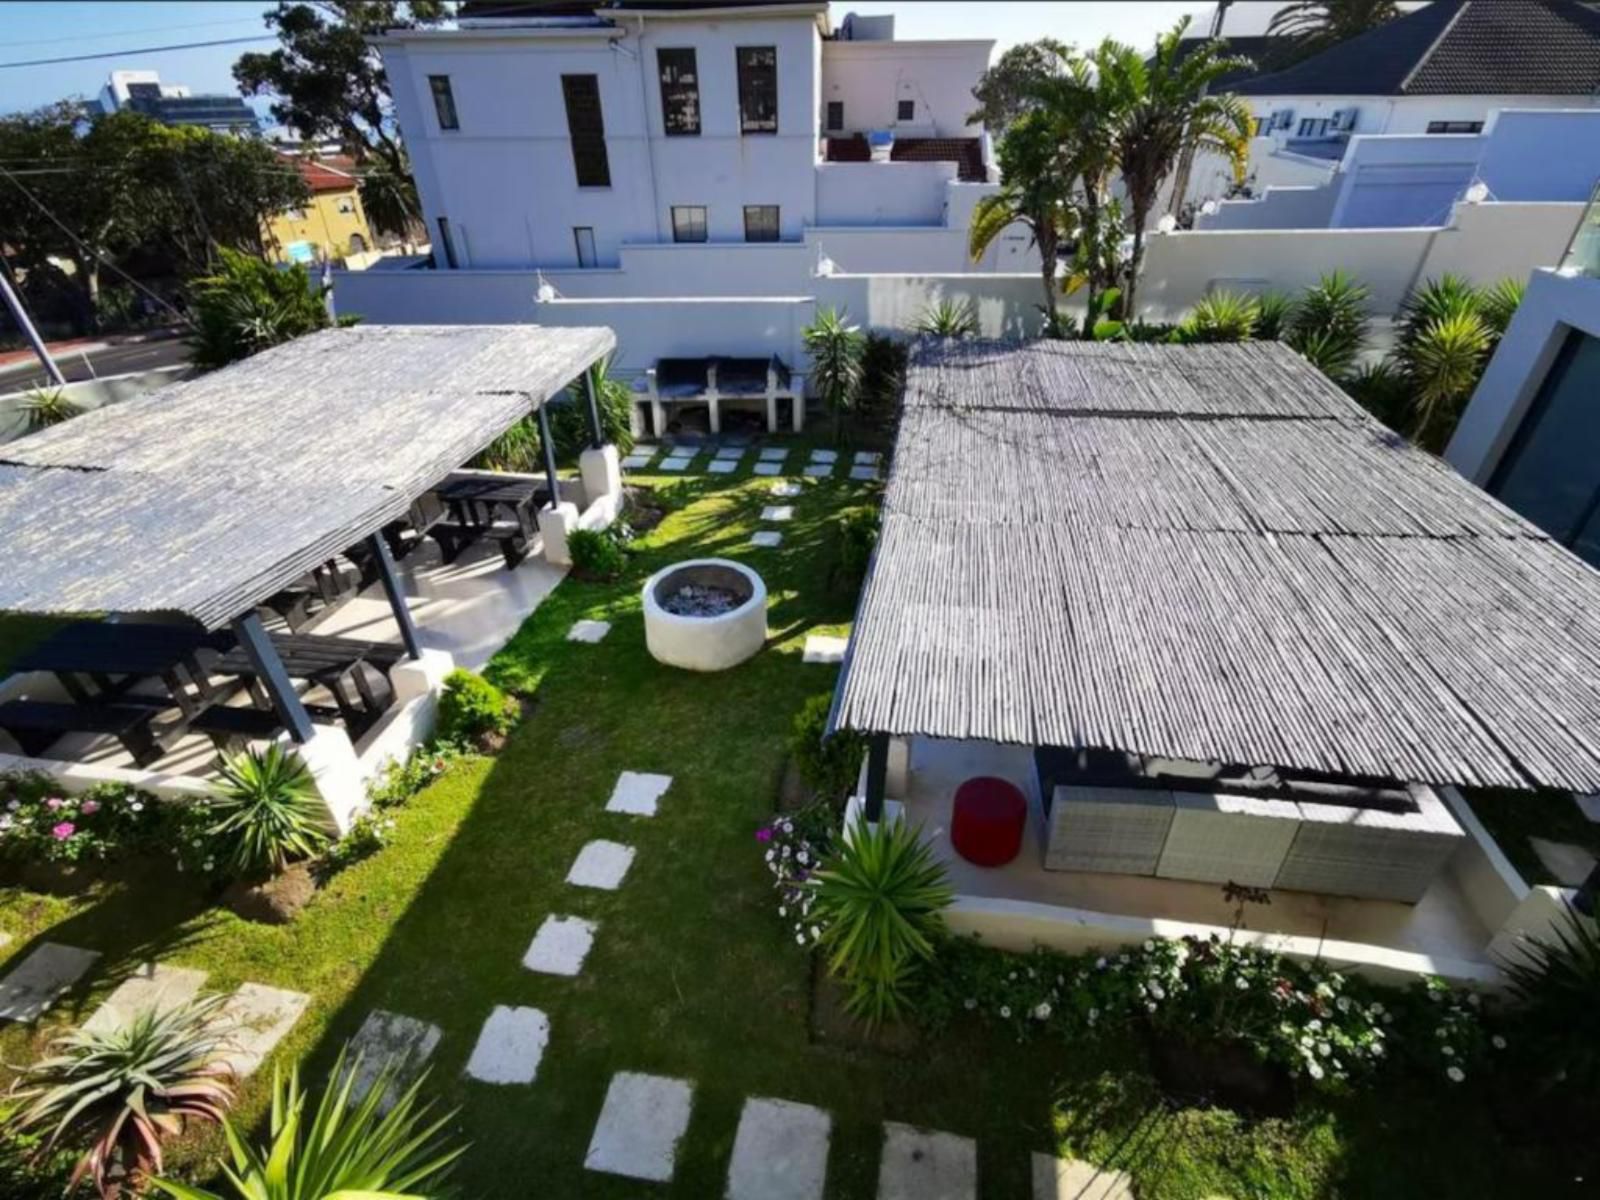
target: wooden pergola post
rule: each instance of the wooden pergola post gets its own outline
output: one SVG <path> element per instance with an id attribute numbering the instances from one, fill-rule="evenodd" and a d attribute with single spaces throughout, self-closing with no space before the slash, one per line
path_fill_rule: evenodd
<path id="1" fill-rule="evenodd" d="M 873 825 L 881 820 L 883 811 L 887 776 L 889 739 L 887 734 L 871 734 L 868 740 L 866 787 L 863 809 L 865 820 Z"/>
<path id="2" fill-rule="evenodd" d="M 596 368 L 589 368 L 583 374 L 584 388 L 586 395 L 591 433 L 591 448 L 600 449 L 605 443 L 604 432 L 599 411 L 595 378 Z"/>
<path id="3" fill-rule="evenodd" d="M 560 504 L 561 498 L 558 483 L 555 449 L 546 405 L 541 403 L 537 410 L 537 418 L 550 496 L 550 507 L 555 508 Z"/>
<path id="4" fill-rule="evenodd" d="M 295 742 L 304 744 L 312 739 L 314 728 L 308 713 L 295 690 L 279 655 L 261 623 L 259 615 L 254 610 L 234 620 L 233 627 L 241 645 L 255 670 L 277 715 Z"/>
<path id="5" fill-rule="evenodd" d="M 376 564 L 379 577 L 389 602 L 408 656 L 414 660 L 421 658 L 421 651 L 417 631 L 406 602 L 406 598 L 398 577 L 394 560 L 387 543 L 381 532 L 376 532 L 368 538 L 368 544 Z"/>

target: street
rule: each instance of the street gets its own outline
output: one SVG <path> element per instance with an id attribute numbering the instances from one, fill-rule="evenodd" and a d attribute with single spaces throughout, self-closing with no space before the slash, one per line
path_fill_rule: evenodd
<path id="1" fill-rule="evenodd" d="M 188 361 L 189 349 L 180 337 L 171 337 L 119 346 L 107 346 L 86 352 L 69 348 L 57 353 L 57 364 L 69 382 L 95 377 L 130 374 L 183 364 Z M 16 363 L 0 366 L 0 393 L 24 390 L 49 383 L 48 377 L 36 358 L 31 356 Z"/>

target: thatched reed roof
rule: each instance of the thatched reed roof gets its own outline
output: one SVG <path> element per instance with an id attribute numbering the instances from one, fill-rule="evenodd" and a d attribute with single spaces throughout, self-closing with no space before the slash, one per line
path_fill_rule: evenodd
<path id="1" fill-rule="evenodd" d="M 96 411 L 0 447 L 0 536 L 7 567 L 0 575 L 0 611 L 43 613 L 175 613 L 212 628 L 223 625 L 319 563 L 405 513 L 411 502 L 522 417 L 559 392 L 616 344 L 609 329 L 518 326 L 357 326 L 304 337 L 208 375 Z"/>
<path id="2" fill-rule="evenodd" d="M 1025 345 L 921 343 L 913 354 L 879 547 L 863 597 L 835 704 L 834 727 L 889 733 L 1110 749 L 1149 755 L 1418 781 L 1600 790 L 1600 576 L 1537 529 L 1371 419 L 1297 355 L 1276 344 L 1182 348 L 1038 342 Z"/>

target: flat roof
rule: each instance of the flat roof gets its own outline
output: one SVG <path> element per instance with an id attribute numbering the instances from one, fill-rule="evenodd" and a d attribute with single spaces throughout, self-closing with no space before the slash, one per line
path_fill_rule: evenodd
<path id="1" fill-rule="evenodd" d="M 323 561 L 405 514 L 413 500 L 613 350 L 616 339 L 607 328 L 552 328 L 532 326 L 357 326 L 310 334 L 212 373 L 78 416 L 71 421 L 0 446 L 0 538 L 7 564 L 0 576 L 0 611 L 36 613 L 172 613 L 189 617 L 209 629 L 224 625 Z"/>
<path id="2" fill-rule="evenodd" d="M 1189 347 L 1049 342 L 918 344 L 912 355 L 880 537 L 835 700 L 832 727 L 921 736 L 1116 750 L 1145 755 L 1419 782 L 1600 790 L 1600 575 L 1538 529 L 1372 418 L 1293 351 L 1276 343 Z"/>

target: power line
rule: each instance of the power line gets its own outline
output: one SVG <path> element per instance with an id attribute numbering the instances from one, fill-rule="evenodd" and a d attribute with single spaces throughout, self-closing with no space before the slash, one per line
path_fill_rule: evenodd
<path id="1" fill-rule="evenodd" d="M 247 44 L 278 40 L 273 35 L 263 34 L 254 37 L 223 39 L 149 47 L 127 48 L 111 51 L 71 56 L 8 62 L 0 62 L 0 69 L 19 68 L 61 64 L 154 53 L 220 46 Z"/>
<path id="2" fill-rule="evenodd" d="M 92 40 L 103 40 L 113 37 L 136 36 L 180 30 L 231 25 L 258 24 L 257 19 L 252 17 L 226 19 L 133 29 L 126 29 L 96 33 L 81 33 L 60 37 L 9 42 L 11 47 L 20 47 Z"/>

